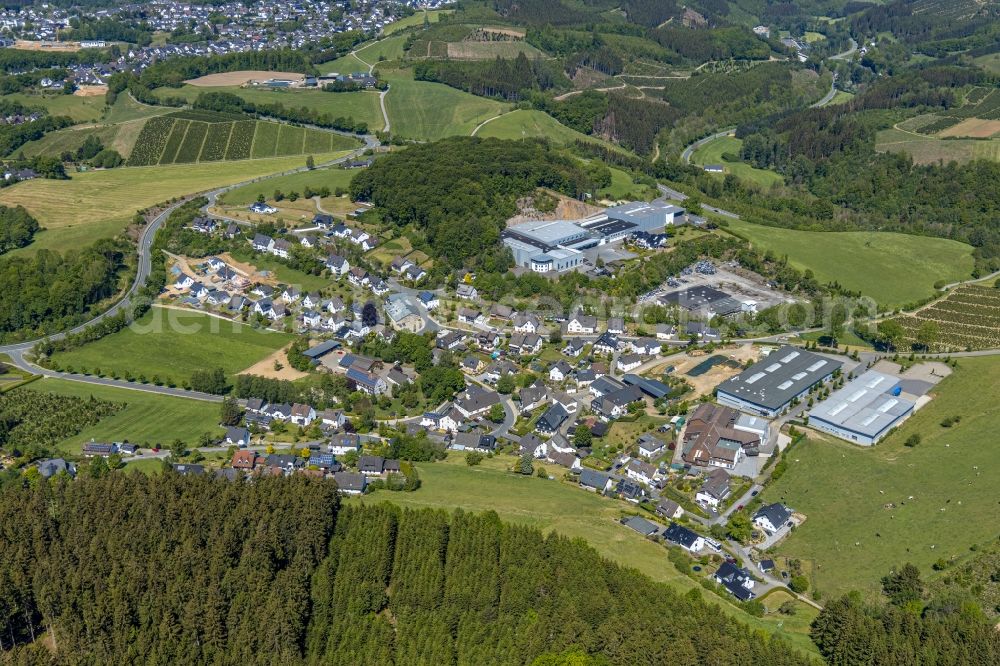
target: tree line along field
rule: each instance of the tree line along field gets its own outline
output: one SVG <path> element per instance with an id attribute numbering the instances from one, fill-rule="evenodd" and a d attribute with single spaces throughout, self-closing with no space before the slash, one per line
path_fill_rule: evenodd
<path id="1" fill-rule="evenodd" d="M 757 184 L 764 188 L 769 188 L 772 184 L 784 182 L 782 176 L 774 171 L 756 168 L 741 161 L 729 161 L 723 156 L 730 154 L 738 156 L 742 145 L 742 140 L 731 136 L 723 136 L 700 146 L 692 155 L 692 163 L 701 166 L 709 164 L 722 164 L 727 171 L 741 178 Z"/>
<path id="2" fill-rule="evenodd" d="M 248 205 L 256 201 L 260 195 L 271 201 L 275 192 L 279 190 L 286 195 L 293 191 L 302 194 L 307 186 L 315 191 L 327 186 L 332 193 L 338 188 L 347 189 L 353 176 L 359 172 L 355 169 L 331 167 L 326 169 L 319 169 L 280 176 L 249 184 L 227 191 L 220 196 L 220 201 L 227 205 Z"/>
<path id="3" fill-rule="evenodd" d="M 92 396 L 98 399 L 123 404 L 124 408 L 58 443 L 55 447 L 65 455 L 80 455 L 82 443 L 92 441 L 120 441 L 127 439 L 132 442 L 168 445 L 176 439 L 180 439 L 193 446 L 202 434 L 221 435 L 222 429 L 219 425 L 219 403 L 203 401 L 53 378 L 44 378 L 29 385 L 29 390 L 88 399 Z"/>
<path id="4" fill-rule="evenodd" d="M 935 293 L 934 284 L 939 281 L 952 282 L 970 278 L 974 263 L 971 246 L 954 240 L 887 232 L 826 232 L 797 230 L 760 225 L 736 220 L 727 220 L 727 229 L 763 250 L 770 250 L 778 256 L 788 255 L 789 263 L 801 270 L 811 269 L 821 283 L 836 282 L 848 289 L 870 297 L 884 308 L 895 308 L 927 298 Z"/>
<path id="5" fill-rule="evenodd" d="M 247 101 L 256 105 L 280 104 L 287 108 L 298 108 L 305 107 L 320 113 L 328 113 L 332 117 L 343 117 L 366 123 L 371 132 L 383 128 L 383 120 L 380 108 L 378 93 L 374 91 L 361 91 L 333 93 L 317 89 L 273 89 L 253 87 L 227 86 L 196 86 L 187 84 L 179 88 L 160 87 L 153 92 L 161 98 L 183 98 L 191 105 L 201 93 L 224 92 L 236 95 Z M 353 58 L 345 56 L 351 66 L 343 68 L 343 73 L 362 71 L 367 72 L 368 66 Z"/>
<path id="6" fill-rule="evenodd" d="M 664 548 L 617 523 L 622 514 L 622 503 L 597 496 L 569 483 L 514 474 L 506 469 L 512 459 L 498 456 L 471 468 L 466 464 L 464 454 L 452 452 L 446 460 L 416 465 L 423 485 L 413 493 L 379 493 L 362 499 L 348 499 L 349 504 L 389 502 L 410 509 L 429 508 L 450 511 L 456 508 L 471 512 L 494 511 L 505 521 L 584 540 L 602 556 L 621 565 L 636 569 L 656 581 L 664 583 L 682 592 L 699 589 L 696 581 L 680 573 L 666 558 Z M 723 615 L 733 617 L 808 652 L 814 652 L 815 648 L 808 636 L 809 622 L 816 614 L 810 607 L 798 602 L 795 617 L 773 613 L 761 618 L 752 617 L 725 600 L 706 593 L 705 600 L 716 605 Z M 563 475 L 559 466 L 542 464 L 557 479 Z"/>
<path id="7" fill-rule="evenodd" d="M 127 162 L 127 166 L 144 166 L 251 159 L 331 152 L 352 147 L 355 143 L 352 139 L 331 132 L 204 111 L 188 110 L 148 119 L 137 137 Z"/>
<path id="8" fill-rule="evenodd" d="M 255 328 L 200 313 L 155 307 L 130 327 L 75 349 L 57 353 L 51 358 L 53 366 L 66 371 L 95 373 L 98 368 L 105 374 L 134 380 L 142 378 L 151 381 L 155 376 L 164 382 L 182 385 L 195 371 L 221 367 L 229 377 L 251 366 L 292 341 L 293 335 Z"/>
<path id="9" fill-rule="evenodd" d="M 761 492 L 764 503 L 783 502 L 808 518 L 777 547 L 777 555 L 802 559 L 813 577 L 811 588 L 819 591 L 825 601 L 856 588 L 875 598 L 879 593 L 879 580 L 886 572 L 906 562 L 914 563 L 925 577 L 932 575 L 932 565 L 942 559 L 946 563 L 972 554 L 971 547 L 997 539 L 997 487 L 1000 482 L 1000 440 L 995 436 L 1000 424 L 995 398 L 1000 388 L 1000 356 L 960 358 L 956 370 L 932 390 L 932 401 L 920 409 L 895 432 L 874 447 L 861 447 L 813 432 L 789 451 L 787 471 Z M 916 447 L 903 445 L 915 433 L 921 436 Z M 941 422 L 957 415 L 961 420 L 946 428 Z"/>
<path id="10" fill-rule="evenodd" d="M 907 347 L 918 343 L 918 333 L 924 324 L 933 323 L 938 329 L 930 348 L 941 352 L 989 349 L 1000 347 L 1000 290 L 980 285 L 964 285 L 954 289 L 944 298 L 910 315 L 902 315 L 894 319 L 905 331 L 904 343 Z"/>

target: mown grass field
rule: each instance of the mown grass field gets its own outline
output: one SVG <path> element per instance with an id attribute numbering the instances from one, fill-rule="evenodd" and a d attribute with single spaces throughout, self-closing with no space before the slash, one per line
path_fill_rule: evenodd
<path id="1" fill-rule="evenodd" d="M 401 30 L 411 27 L 423 25 L 426 16 L 427 23 L 435 23 L 439 21 L 443 15 L 453 13 L 454 10 L 434 10 L 430 11 L 426 10 L 416 12 L 410 16 L 404 18 L 387 25 L 383 30 L 383 35 L 390 35 Z"/>
<path id="2" fill-rule="evenodd" d="M 758 248 L 771 250 L 778 256 L 787 255 L 791 264 L 801 269 L 811 269 L 820 282 L 836 281 L 846 288 L 859 291 L 883 306 L 894 307 L 917 301 L 934 293 L 934 283 L 941 279 L 949 282 L 967 279 L 973 267 L 972 247 L 952 240 L 892 233 L 868 232 L 814 232 L 784 229 L 728 220 L 728 228 L 751 241 Z"/>
<path id="3" fill-rule="evenodd" d="M 603 199 L 616 200 L 647 200 L 657 196 L 656 190 L 648 186 L 634 183 L 631 175 L 620 169 L 609 167 L 612 175 L 611 183 L 606 187 L 597 191 L 595 197 L 599 200 Z"/>
<path id="4" fill-rule="evenodd" d="M 14 156 L 22 153 L 29 157 L 41 156 L 58 157 L 65 151 L 74 152 L 91 136 L 98 138 L 104 146 L 115 150 L 124 156 L 130 154 L 137 138 L 142 129 L 144 120 L 138 119 L 117 124 L 73 126 L 49 133 L 37 140 L 26 143 L 14 151 Z"/>
<path id="5" fill-rule="evenodd" d="M 778 554 L 814 561 L 816 584 L 826 599 L 855 588 L 876 595 L 880 578 L 892 567 L 911 561 L 929 576 L 933 562 L 967 554 L 971 546 L 997 538 L 997 488 L 1000 483 L 1000 441 L 996 436 L 1000 420 L 995 404 L 1000 385 L 1000 357 L 960 358 L 958 370 L 935 387 L 933 400 L 908 420 L 899 431 L 873 448 L 860 448 L 826 436 L 812 435 L 791 451 L 789 470 L 762 493 L 765 502 L 782 501 L 808 517 L 778 549 Z M 918 446 L 908 449 L 902 443 L 914 433 L 923 437 Z M 961 421 L 950 429 L 940 426 L 942 419 L 961 415 Z"/>
<path id="6" fill-rule="evenodd" d="M 776 183 L 780 183 L 784 180 L 779 174 L 769 170 L 755 168 L 748 164 L 740 161 L 729 161 L 723 158 L 723 153 L 729 153 L 739 155 L 743 141 L 734 137 L 724 136 L 707 143 L 697 149 L 692 155 L 691 162 L 698 165 L 715 164 L 722 164 L 727 173 L 731 173 L 742 179 L 758 184 L 762 187 L 767 188 Z"/>
<path id="7" fill-rule="evenodd" d="M 517 109 L 504 114 L 484 125 L 476 132 L 476 136 L 489 137 L 512 140 L 526 138 L 545 138 L 556 144 L 568 144 L 577 140 L 591 141 L 595 140 L 560 123 L 551 116 L 541 111 L 533 110 Z"/>
<path id="8" fill-rule="evenodd" d="M 510 107 L 497 101 L 475 96 L 439 83 L 412 80 L 406 72 L 393 71 L 385 74 L 392 86 L 385 100 L 393 134 L 406 138 L 430 141 L 453 135 L 469 135 L 478 124 L 501 113 Z"/>
<path id="9" fill-rule="evenodd" d="M 372 496 L 347 501 L 365 503 L 387 501 L 406 507 L 452 510 L 458 508 L 468 511 L 495 511 L 503 520 L 531 526 L 546 532 L 555 531 L 573 538 L 581 538 L 610 560 L 636 569 L 656 580 L 686 590 L 698 587 L 693 580 L 679 573 L 667 559 L 665 549 L 617 523 L 627 504 L 600 497 L 561 481 L 521 476 L 505 472 L 505 466 L 515 460 L 508 456 L 500 456 L 471 468 L 466 465 L 463 454 L 452 453 L 446 461 L 417 465 L 422 482 L 421 489 L 411 493 L 380 492 Z M 728 604 L 720 603 L 720 610 L 754 626 L 786 639 L 800 648 L 815 651 L 807 635 L 807 628 L 798 623 L 785 623 L 780 615 L 756 619 Z M 544 465 L 549 473 L 560 478 L 565 470 L 554 465 Z"/>
<path id="10" fill-rule="evenodd" d="M 194 445 L 203 433 L 220 434 L 224 431 L 219 425 L 220 408 L 218 403 L 161 395 L 152 393 L 51 378 L 44 378 L 29 385 L 32 390 L 87 398 L 91 396 L 110 401 L 127 403 L 126 408 L 59 444 L 57 449 L 67 454 L 80 455 L 82 444 L 91 440 L 102 441 L 121 441 L 127 439 L 131 442 L 168 445 L 177 438 Z"/>
<path id="11" fill-rule="evenodd" d="M 367 123 L 370 131 L 381 129 L 383 124 L 377 93 L 372 91 L 364 91 L 337 93 L 331 93 L 316 89 L 291 89 L 277 90 L 258 88 L 242 88 L 237 86 L 200 87 L 191 85 L 185 85 L 179 88 L 159 88 L 154 92 L 162 98 L 169 97 L 181 97 L 191 103 L 203 92 L 225 92 L 237 95 L 255 104 L 281 104 L 287 107 L 305 107 L 329 114 L 334 117 L 348 117 Z M 345 72 L 368 71 L 359 62 Z"/>
<path id="12" fill-rule="evenodd" d="M 248 205 L 256 201 L 259 195 L 263 196 L 270 200 L 277 189 L 286 194 L 293 191 L 297 192 L 301 195 L 307 185 L 315 190 L 325 186 L 333 192 L 338 187 L 346 188 L 358 170 L 345 169 L 333 167 L 328 169 L 320 169 L 277 177 L 260 182 L 248 184 L 225 193 L 221 199 L 224 204 L 231 205 Z"/>
<path id="13" fill-rule="evenodd" d="M 101 119 L 105 112 L 106 106 L 104 96 L 89 96 L 67 95 L 59 93 L 44 93 L 40 94 L 19 93 L 4 94 L 5 99 L 16 101 L 28 106 L 44 107 L 51 116 L 68 116 L 76 123 L 95 122 Z"/>
<path id="14" fill-rule="evenodd" d="M 63 368 L 71 367 L 78 372 L 84 369 L 92 373 L 98 367 L 107 375 L 114 373 L 124 377 L 129 373 L 136 378 L 143 376 L 149 381 L 156 375 L 165 382 L 169 380 L 180 386 L 194 371 L 222 367 L 230 376 L 247 368 L 290 342 L 294 335 L 253 328 L 200 313 L 153 307 L 147 314 L 130 327 L 79 348 L 55 354 L 52 359 Z"/>
<path id="15" fill-rule="evenodd" d="M 117 97 L 115 103 L 102 120 L 107 123 L 120 123 L 169 113 L 175 110 L 171 108 L 147 105 L 137 101 L 127 94 L 122 94 Z"/>
<path id="16" fill-rule="evenodd" d="M 22 182 L 0 191 L 0 203 L 10 206 L 23 205 L 37 219 L 44 229 L 36 235 L 34 243 L 17 252 L 32 252 L 41 248 L 64 250 L 85 246 L 102 237 L 113 237 L 125 229 L 136 211 L 173 198 L 304 166 L 304 156 L 228 162 L 222 169 L 218 164 L 175 165 L 137 168 L 123 168 L 72 174 L 69 181 L 38 179 Z M 316 163 L 337 158 L 339 154 L 315 155 Z"/>

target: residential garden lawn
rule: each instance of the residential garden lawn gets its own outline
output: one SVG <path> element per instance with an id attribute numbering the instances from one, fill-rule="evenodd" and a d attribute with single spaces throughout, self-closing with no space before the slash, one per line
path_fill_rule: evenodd
<path id="1" fill-rule="evenodd" d="M 667 559 L 666 550 L 616 522 L 627 511 L 634 514 L 637 510 L 623 502 L 607 499 L 560 481 L 515 475 L 506 471 L 506 466 L 515 462 L 511 456 L 497 456 L 474 467 L 467 467 L 464 453 L 452 452 L 446 461 L 416 465 L 423 485 L 412 493 L 378 491 L 375 495 L 348 499 L 348 503 L 392 502 L 404 507 L 451 510 L 459 508 L 470 512 L 495 511 L 502 520 L 534 527 L 546 532 L 555 531 L 569 537 L 583 539 L 603 556 L 617 563 L 634 568 L 657 581 L 666 583 L 683 591 L 700 588 L 694 580 L 681 574 Z M 756 619 L 713 596 L 708 596 L 709 600 L 719 602 L 720 610 L 756 627 L 786 639 L 799 648 L 816 652 L 804 628 L 781 623 L 784 617 Z M 543 464 L 548 473 L 560 479 L 565 470 L 555 465 Z"/>
<path id="2" fill-rule="evenodd" d="M 883 232 L 814 232 L 763 226 L 736 220 L 727 220 L 728 229 L 749 240 L 760 249 L 771 250 L 778 256 L 786 255 L 793 266 L 802 269 L 811 269 L 818 280 L 825 283 L 835 281 L 847 289 L 869 296 L 882 306 L 893 308 L 925 298 L 935 292 L 934 283 L 940 280 L 951 282 L 968 279 L 973 268 L 972 247 L 966 244 L 947 239 Z"/>
<path id="3" fill-rule="evenodd" d="M 44 107 L 51 116 L 67 116 L 77 123 L 98 121 L 105 114 L 106 105 L 104 96 L 85 96 L 58 94 L 45 94 L 14 93 L 3 95 L 5 99 L 16 101 L 28 106 Z"/>
<path id="4" fill-rule="evenodd" d="M 428 23 L 435 23 L 439 21 L 443 15 L 452 13 L 455 10 L 436 10 L 430 11 L 426 10 L 416 12 L 410 16 L 404 18 L 385 26 L 382 32 L 385 35 L 390 35 L 400 30 L 411 27 L 424 25 L 425 16 Z"/>
<path id="5" fill-rule="evenodd" d="M 146 459 L 130 460 L 126 459 L 124 470 L 128 473 L 142 473 L 148 476 L 158 475 L 162 470 L 164 460 L 156 459 L 144 458 Z"/>
<path id="6" fill-rule="evenodd" d="M 385 73 L 391 86 L 385 100 L 393 133 L 405 138 L 431 141 L 453 135 L 469 135 L 477 125 L 487 119 L 498 115 L 509 107 L 497 101 L 475 96 L 439 83 L 412 80 L 407 72 L 395 71 Z"/>
<path id="7" fill-rule="evenodd" d="M 218 403 L 161 395 L 153 393 L 52 378 L 44 378 L 29 385 L 31 390 L 48 392 L 85 398 L 94 397 L 100 399 L 123 403 L 127 405 L 124 409 L 58 444 L 59 451 L 65 454 L 80 455 L 82 443 L 92 441 L 121 441 L 126 439 L 135 443 L 153 445 L 160 443 L 166 446 L 178 438 L 192 445 L 196 444 L 199 437 L 206 432 L 216 436 L 224 432 L 219 425 L 220 407 Z"/>
<path id="8" fill-rule="evenodd" d="M 934 562 L 968 554 L 971 546 L 996 539 L 1000 444 L 995 434 L 1000 427 L 1000 413 L 996 408 L 996 396 L 1000 388 L 1000 357 L 960 358 L 958 369 L 933 390 L 934 399 L 903 424 L 897 432 L 873 448 L 861 448 L 830 437 L 812 434 L 790 451 L 788 470 L 762 493 L 764 502 L 782 502 L 808 517 L 777 549 L 778 554 L 816 563 L 813 585 L 828 599 L 853 589 L 877 596 L 881 576 L 902 563 L 913 562 L 928 577 Z M 961 421 L 950 429 L 940 426 L 942 419 L 960 415 Z M 923 438 L 915 448 L 902 445 L 914 433 Z"/>
<path id="9" fill-rule="evenodd" d="M 639 436 L 645 433 L 651 433 L 667 442 L 671 438 L 668 434 L 656 433 L 656 428 L 665 423 L 669 422 L 670 416 L 654 417 L 647 414 L 639 414 L 634 421 L 619 419 L 613 423 L 605 437 L 595 440 L 603 446 L 612 448 L 620 446 L 626 451 L 636 444 Z"/>
<path id="10" fill-rule="evenodd" d="M 85 369 L 91 373 L 98 367 L 107 375 L 126 377 L 128 373 L 137 378 L 141 375 L 150 381 L 156 374 L 160 379 L 180 385 L 196 371 L 221 367 L 231 376 L 247 368 L 292 341 L 294 335 L 253 328 L 200 313 L 155 307 L 130 327 L 79 348 L 54 354 L 53 360 L 63 368 L 72 367 L 76 372 Z"/>
<path id="11" fill-rule="evenodd" d="M 181 97 L 192 103 L 202 92 L 225 92 L 237 95 L 246 100 L 258 104 L 270 104 L 279 103 L 287 107 L 305 107 L 329 114 L 334 117 L 350 117 L 357 121 L 367 122 L 370 131 L 382 129 L 382 119 L 377 92 L 367 91 L 332 93 L 316 89 L 281 89 L 243 88 L 239 86 L 225 86 L 203 87 L 187 84 L 179 88 L 160 88 L 153 91 L 160 97 Z M 368 69 L 358 64 L 350 72 Z"/>
<path id="12" fill-rule="evenodd" d="M 63 251 L 88 245 L 96 239 L 115 236 L 123 231 L 137 211 L 173 198 L 304 166 L 304 156 L 226 162 L 224 167 L 217 164 L 196 164 L 112 169 L 71 174 L 70 181 L 36 179 L 19 183 L 0 191 L 0 203 L 10 206 L 23 205 L 38 221 L 44 230 L 36 234 L 34 243 L 16 252 L 33 252 L 41 248 Z M 314 156 L 317 163 L 334 159 L 343 153 Z"/>
<path id="13" fill-rule="evenodd" d="M 739 156 L 742 144 L 742 140 L 729 136 L 724 136 L 709 142 L 698 148 L 692 155 L 691 162 L 697 165 L 714 164 L 722 164 L 727 172 L 766 188 L 774 184 L 783 182 L 783 178 L 778 173 L 768 170 L 755 168 L 741 161 L 728 161 L 723 158 L 723 153 L 731 153 Z"/>
<path id="14" fill-rule="evenodd" d="M 259 195 L 264 195 L 268 200 L 272 198 L 275 191 L 280 190 L 286 194 L 293 191 L 297 192 L 301 195 L 307 185 L 316 190 L 326 185 L 333 193 L 338 187 L 347 188 L 353 176 L 359 171 L 334 167 L 330 168 L 307 171 L 277 177 L 256 183 L 252 183 L 227 192 L 220 198 L 226 205 L 248 205 L 256 201 Z"/>

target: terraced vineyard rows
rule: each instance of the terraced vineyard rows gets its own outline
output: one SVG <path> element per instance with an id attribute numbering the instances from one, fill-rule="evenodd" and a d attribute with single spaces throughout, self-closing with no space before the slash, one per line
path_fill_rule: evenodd
<path id="1" fill-rule="evenodd" d="M 185 110 L 149 119 L 141 130 L 132 153 L 127 162 L 128 166 L 140 166 L 202 162 L 324 153 L 353 147 L 356 143 L 351 139 L 325 131 L 266 121 L 249 119 L 245 116 L 196 110 Z"/>
<path id="2" fill-rule="evenodd" d="M 965 285 L 954 290 L 946 298 L 911 315 L 904 315 L 896 318 L 906 332 L 906 346 L 917 344 L 919 331 L 930 322 L 938 329 L 931 344 L 932 350 L 946 352 L 1000 348 L 1000 289 L 973 285 Z"/>

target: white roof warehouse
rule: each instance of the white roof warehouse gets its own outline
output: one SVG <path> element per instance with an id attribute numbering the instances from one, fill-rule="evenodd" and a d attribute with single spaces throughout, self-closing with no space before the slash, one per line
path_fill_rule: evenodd
<path id="1" fill-rule="evenodd" d="M 915 402 L 901 396 L 900 382 L 898 378 L 875 371 L 870 370 L 847 384 L 809 412 L 809 422 L 811 426 L 849 441 L 867 445 L 874 445 L 892 428 L 900 423 L 914 411 Z"/>
<path id="2" fill-rule="evenodd" d="M 786 409 L 794 399 L 803 397 L 815 385 L 829 380 L 834 372 L 842 368 L 842 363 L 792 346 L 783 346 L 735 377 L 729 379 L 718 386 L 717 398 L 720 403 L 748 413 L 769 417 L 776 416 Z"/>

